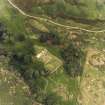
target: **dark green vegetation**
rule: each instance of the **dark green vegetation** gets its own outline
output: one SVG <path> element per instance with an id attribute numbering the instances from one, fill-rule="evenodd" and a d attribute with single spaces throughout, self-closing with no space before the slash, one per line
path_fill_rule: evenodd
<path id="1" fill-rule="evenodd" d="M 40 37 L 39 38 L 40 41 L 44 43 L 47 43 L 55 45 L 59 45 L 60 43 L 60 39 L 57 33 L 51 32 L 49 33 L 41 33 Z"/>
<path id="2" fill-rule="evenodd" d="M 44 100 L 43 104 L 46 105 L 63 105 L 64 104 L 62 100 L 61 102 L 61 97 L 56 95 L 56 93 L 50 93 Z"/>
<path id="3" fill-rule="evenodd" d="M 68 72 L 66 73 L 71 75 L 69 76 L 76 77 L 74 76 L 79 76 L 80 75 L 81 77 L 83 70 L 83 66 L 85 61 L 85 57 L 86 57 L 83 51 L 82 51 L 80 46 L 77 46 L 72 43 L 71 43 L 65 48 L 64 49 L 62 52 L 62 56 L 64 60 L 64 64 L 65 70 Z"/>
<path id="4" fill-rule="evenodd" d="M 38 105 L 42 104 L 43 105 L 102 105 L 105 98 L 104 91 L 105 91 L 104 87 L 105 81 L 104 76 L 105 76 L 104 72 L 105 64 L 105 46 L 104 48 L 105 41 L 105 37 L 104 33 L 89 33 L 84 31 L 78 30 L 74 30 L 72 29 L 68 30 L 64 28 L 58 27 L 50 23 L 35 20 L 24 16 L 16 10 L 9 5 L 9 3 L 3 0 L 0 0 L 1 5 L 0 8 L 2 12 L 0 16 L 0 63 L 1 69 L 0 76 L 5 72 L 5 68 L 9 73 L 7 77 L 11 76 L 11 73 L 15 73 L 14 74 L 18 80 L 13 78 L 11 81 L 13 86 L 15 85 L 17 81 L 21 80 L 23 85 L 19 85 L 19 90 L 17 85 L 14 87 L 16 88 L 16 105 L 37 105 L 36 102 L 38 102 Z M 80 23 L 80 20 L 73 18 L 69 18 L 73 15 L 77 16 L 84 16 L 88 18 L 97 18 L 95 17 L 88 17 L 88 15 L 81 15 L 79 9 L 84 13 L 81 6 L 78 10 L 76 5 L 86 6 L 82 3 L 76 0 L 51 0 L 53 1 L 47 0 L 45 2 L 41 0 L 36 0 L 36 5 L 34 0 L 32 0 L 32 5 L 29 0 L 23 1 L 21 0 L 17 2 L 21 4 L 22 8 L 27 11 L 35 15 L 40 15 L 48 18 L 48 16 L 58 22 L 68 24 L 73 26 L 84 27 L 84 28 L 98 30 L 102 28 L 105 29 L 104 23 L 96 22 L 98 23 L 84 24 Z M 4 81 L 0 89 L 3 87 L 3 93 L 0 93 L 0 97 L 5 96 L 5 90 L 9 89 L 8 83 L 3 84 L 6 81 L 4 77 L 3 78 Z M 1 105 L 6 105 L 9 99 L 10 103 L 12 101 L 15 103 L 10 97 L 5 104 L 2 101 Z M 28 87 L 28 92 L 26 92 L 25 96 L 23 90 L 27 90 L 26 87 Z M 15 98 L 15 93 L 10 96 Z M 70 11 L 72 6 L 74 11 Z M 93 9 L 94 13 L 97 10 Z M 21 86 L 24 86 L 22 91 Z M 29 4 L 27 8 L 27 10 L 26 9 L 27 4 Z M 6 95 L 9 96 L 7 91 Z M 68 11 L 64 11 L 68 8 Z M 90 2 L 87 0 L 88 4 Z M 43 13 L 41 12 L 43 8 Z"/>
<path id="5" fill-rule="evenodd" d="M 98 19 L 101 20 L 105 20 L 105 18 L 103 17 L 105 17 L 104 13 L 105 9 L 105 1 L 103 0 L 91 0 L 93 1 L 89 0 L 42 0 L 44 1 L 40 0 L 30 0 L 32 1 L 27 0 L 24 2 L 23 2 L 20 0 L 14 0 L 21 8 L 25 10 L 30 11 L 37 14 L 38 15 L 43 15 L 41 14 L 45 15 L 45 14 L 49 16 L 52 16 L 53 18 L 60 17 L 64 18 L 69 19 L 72 17 L 78 18 L 82 19 L 81 18 L 96 20 Z"/>

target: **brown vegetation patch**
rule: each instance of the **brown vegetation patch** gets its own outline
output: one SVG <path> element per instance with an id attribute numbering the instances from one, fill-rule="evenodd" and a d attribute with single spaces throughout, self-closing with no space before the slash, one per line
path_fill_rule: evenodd
<path id="1" fill-rule="evenodd" d="M 93 66 L 96 67 L 100 67 L 105 66 L 105 53 L 104 52 L 93 49 L 90 49 L 88 52 L 87 59 L 88 63 Z"/>

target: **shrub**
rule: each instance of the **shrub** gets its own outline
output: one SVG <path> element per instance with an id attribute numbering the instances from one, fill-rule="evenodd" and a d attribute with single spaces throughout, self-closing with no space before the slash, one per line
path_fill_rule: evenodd
<path id="1" fill-rule="evenodd" d="M 65 68 L 67 73 L 71 76 L 74 77 L 82 74 L 83 67 L 85 58 L 85 54 L 84 53 L 81 49 L 82 48 L 78 47 L 72 43 L 70 43 L 69 46 L 68 46 L 64 49 L 63 50 L 61 54 L 63 59 L 64 59 L 64 68 Z"/>
<path id="2" fill-rule="evenodd" d="M 46 42 L 51 44 L 58 45 L 60 44 L 60 38 L 58 34 L 56 33 L 41 33 L 40 37 L 39 38 L 40 41 L 46 43 Z"/>

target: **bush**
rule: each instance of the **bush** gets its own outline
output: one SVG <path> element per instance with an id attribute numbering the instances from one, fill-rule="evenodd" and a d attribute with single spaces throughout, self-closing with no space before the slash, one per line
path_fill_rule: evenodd
<path id="1" fill-rule="evenodd" d="M 6 37 L 7 33 L 6 26 L 5 28 L 4 24 L 0 23 L 0 41 L 4 40 Z"/>
<path id="2" fill-rule="evenodd" d="M 45 71 L 46 71 L 44 67 L 44 64 L 40 61 L 37 60 L 37 58 L 34 58 L 36 60 L 33 60 L 33 55 L 34 57 L 35 55 L 35 51 L 34 44 L 31 39 L 24 38 L 24 35 L 19 35 L 19 37 L 17 37 L 15 36 L 13 41 L 12 43 L 14 44 L 10 45 L 10 50 L 11 48 L 10 53 L 11 51 L 10 56 L 10 64 L 16 69 L 14 70 L 18 70 L 18 71 L 24 79 L 24 80 L 29 86 L 31 90 L 32 94 L 36 94 L 37 98 L 38 96 L 38 94 L 42 93 L 39 91 L 43 91 L 45 84 L 45 80 L 43 79 L 45 75 Z"/>
<path id="3" fill-rule="evenodd" d="M 60 38 L 58 34 L 56 33 L 41 33 L 40 37 L 39 38 L 39 39 L 41 42 L 46 43 L 46 42 L 51 44 L 58 45 L 60 44 Z"/>
<path id="4" fill-rule="evenodd" d="M 64 49 L 63 50 L 61 54 L 61 55 L 64 60 L 64 68 L 65 68 L 67 73 L 71 76 L 74 77 L 82 74 L 85 57 L 85 56 L 84 52 L 80 49 L 82 48 L 78 47 L 72 43 L 70 43 L 69 46 L 68 46 Z"/>
<path id="5" fill-rule="evenodd" d="M 32 55 L 35 54 L 35 50 L 33 46 L 33 41 L 32 43 L 31 39 L 28 39 L 24 38 L 24 35 L 19 35 L 18 39 L 17 37 L 16 39 L 16 35 L 13 41 L 11 42 L 14 43 L 9 46 L 10 52 L 10 64 L 11 64 L 20 71 L 23 71 L 21 70 L 25 69 L 25 65 L 26 67 L 32 63 Z M 21 38 L 23 39 L 20 39 Z"/>

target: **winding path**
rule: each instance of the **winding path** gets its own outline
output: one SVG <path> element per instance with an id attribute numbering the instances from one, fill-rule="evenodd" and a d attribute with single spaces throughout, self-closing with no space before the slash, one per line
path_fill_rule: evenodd
<path id="1" fill-rule="evenodd" d="M 11 6 L 18 10 L 21 14 L 27 17 L 32 18 L 36 20 L 40 20 L 54 24 L 54 25 L 68 29 L 72 29 L 85 31 L 91 33 L 100 33 L 105 32 L 105 30 L 89 30 L 84 28 L 76 27 L 65 25 L 58 23 L 46 18 L 42 18 L 37 16 L 33 16 L 26 13 L 21 9 L 14 4 L 11 0 L 7 0 Z"/>

